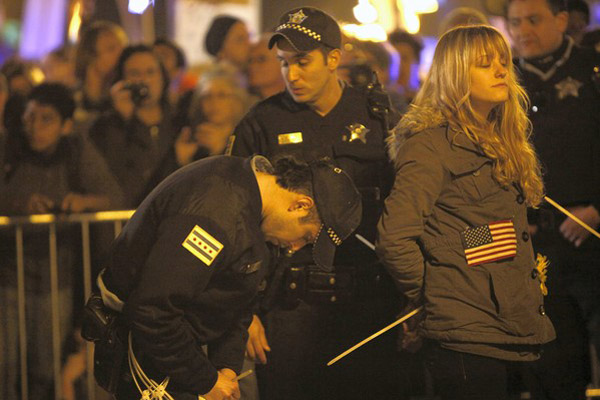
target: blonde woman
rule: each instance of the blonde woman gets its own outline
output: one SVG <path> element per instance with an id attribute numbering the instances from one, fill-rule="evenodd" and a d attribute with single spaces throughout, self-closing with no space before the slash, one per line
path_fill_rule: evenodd
<path id="1" fill-rule="evenodd" d="M 399 124 L 390 140 L 390 151 L 396 167 L 395 184 L 378 226 L 377 252 L 412 307 L 423 306 L 417 330 L 418 336 L 423 339 L 427 365 L 433 377 L 436 390 L 442 399 L 507 399 L 507 363 L 514 361 L 531 361 L 539 358 L 541 345 L 555 339 L 554 329 L 544 310 L 542 293 L 544 276 L 541 266 L 536 267 L 528 231 L 526 206 L 538 206 L 544 193 L 539 164 L 528 138 L 530 125 L 525 113 L 527 97 L 517 82 L 511 62 L 511 49 L 499 31 L 488 26 L 478 25 L 452 29 L 442 36 L 436 48 L 430 73 L 411 107 Z"/>

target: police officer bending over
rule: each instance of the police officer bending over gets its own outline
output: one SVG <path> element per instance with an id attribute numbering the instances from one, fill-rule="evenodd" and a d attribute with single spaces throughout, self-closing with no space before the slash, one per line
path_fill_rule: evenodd
<path id="1" fill-rule="evenodd" d="M 347 175 L 341 169 L 321 160 L 306 164 L 284 156 L 273 164 L 261 155 L 248 159 L 221 156 L 209 158 L 180 169 L 165 180 L 145 199 L 114 243 L 107 268 L 97 279 L 104 305 L 120 313 L 127 333 L 113 336 L 87 321 L 83 334 L 96 342 L 96 378 L 102 386 L 112 391 L 117 399 L 152 398 L 166 392 L 175 399 L 238 399 L 240 395 L 236 375 L 240 372 L 251 314 L 251 305 L 259 284 L 267 273 L 268 242 L 294 250 L 313 242 L 315 262 L 331 266 L 335 249 L 358 225 L 361 213 L 361 198 Z M 121 365 L 109 365 L 114 356 L 114 342 L 123 341 L 123 353 L 128 353 L 128 359 L 123 356 Z"/>

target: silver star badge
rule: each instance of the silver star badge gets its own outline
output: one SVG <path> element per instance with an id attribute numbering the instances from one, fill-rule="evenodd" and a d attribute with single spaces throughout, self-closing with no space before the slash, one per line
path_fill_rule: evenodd
<path id="1" fill-rule="evenodd" d="M 302 9 L 297 12 L 292 14 L 289 14 L 289 18 L 288 23 L 301 24 L 307 17 L 303 12 L 303 10 Z"/>
<path id="2" fill-rule="evenodd" d="M 352 142 L 356 140 L 359 140 L 365 144 L 367 143 L 366 135 L 371 130 L 367 128 L 363 125 L 359 123 L 355 123 L 346 127 L 350 132 L 350 142 Z"/>
<path id="3" fill-rule="evenodd" d="M 558 92 L 558 99 L 561 100 L 568 96 L 579 97 L 579 88 L 584 84 L 570 77 L 568 77 L 563 80 L 554 86 Z"/>

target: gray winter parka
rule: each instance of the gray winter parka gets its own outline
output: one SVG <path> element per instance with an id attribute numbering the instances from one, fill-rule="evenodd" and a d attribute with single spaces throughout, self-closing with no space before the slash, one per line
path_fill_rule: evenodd
<path id="1" fill-rule="evenodd" d="M 463 133 L 453 132 L 446 124 L 416 133 L 407 139 L 398 133 L 396 137 L 396 179 L 378 226 L 377 253 L 401 290 L 414 306 L 424 304 L 424 319 L 420 327 L 420 335 L 440 342 L 445 348 L 508 360 L 531 360 L 538 357 L 537 345 L 549 342 L 555 338 L 554 329 L 544 309 L 539 277 L 528 232 L 525 199 L 516 186 L 503 188 L 492 178 L 492 161 Z M 460 234 L 467 229 L 505 220 L 513 221 L 517 241 L 516 256 L 468 267 Z"/>

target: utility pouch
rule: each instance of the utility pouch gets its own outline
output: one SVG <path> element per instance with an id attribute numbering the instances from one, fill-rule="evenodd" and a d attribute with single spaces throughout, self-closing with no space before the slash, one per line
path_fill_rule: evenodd
<path id="1" fill-rule="evenodd" d="M 82 327 L 82 336 L 87 340 L 95 343 L 94 357 L 94 375 L 98 385 L 110 393 L 115 394 L 122 372 L 125 366 L 127 354 L 127 329 L 121 322 L 119 313 L 106 307 L 103 302 L 99 293 L 93 293 L 90 297 L 84 309 L 84 313 Z"/>
<path id="2" fill-rule="evenodd" d="M 306 297 L 307 302 L 321 304 L 346 304 L 353 299 L 356 291 L 355 284 L 355 280 L 353 274 L 349 272 L 339 272 L 329 273 L 315 269 L 311 269 L 308 274 L 307 296 Z"/>
<path id="3" fill-rule="evenodd" d="M 306 289 L 307 269 L 303 266 L 294 266 L 286 269 L 284 279 L 283 307 L 287 309 L 295 309 L 299 304 L 300 300 L 304 298 Z"/>

